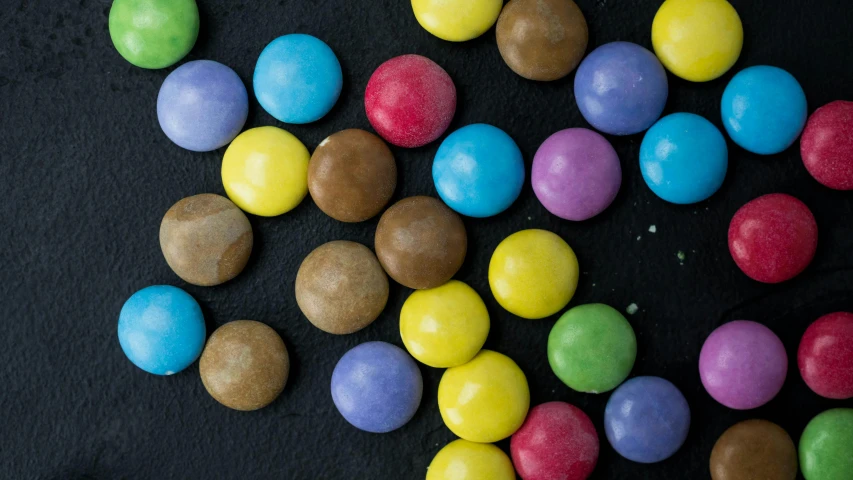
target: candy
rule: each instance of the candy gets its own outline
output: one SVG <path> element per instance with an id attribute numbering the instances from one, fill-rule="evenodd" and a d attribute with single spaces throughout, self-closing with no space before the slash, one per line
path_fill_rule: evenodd
<path id="1" fill-rule="evenodd" d="M 182 199 L 173 205 L 166 213 L 161 222 L 159 237 L 161 249 L 168 264 L 177 275 L 189 283 L 201 286 L 209 286 L 218 285 L 236 277 L 246 266 L 253 247 L 253 233 L 251 225 L 243 212 L 227 198 L 213 194 L 201 194 Z"/>
<path id="2" fill-rule="evenodd" d="M 820 183 L 830 188 L 838 190 L 853 190 L 853 102 L 847 101 L 834 101 L 816 110 L 808 120 L 801 139 L 801 153 L 804 164 L 811 175 Z"/>
<path id="3" fill-rule="evenodd" d="M 308 189 L 313 200 L 322 211 L 334 219 L 345 222 L 360 222 L 377 215 L 388 202 L 393 194 L 397 183 L 397 168 L 393 155 L 385 143 L 377 136 L 360 129 L 348 129 L 333 134 L 320 143 L 311 157 L 308 169 Z"/>
<path id="4" fill-rule="evenodd" d="M 452 133 L 443 141 L 436 154 L 432 168 L 432 173 L 437 192 L 444 202 L 454 210 L 464 215 L 483 218 L 496 215 L 507 209 L 520 194 L 525 179 L 525 168 L 521 152 L 511 137 L 501 130 L 493 126 L 484 124 L 474 124 L 462 128 Z"/>
<path id="5" fill-rule="evenodd" d="M 455 113 L 457 97 L 455 85 L 447 72 L 434 62 L 426 57 L 410 54 L 393 58 L 381 64 L 371 76 L 365 90 L 365 107 L 368 120 L 379 135 L 392 144 L 408 148 L 420 147 L 429 143 L 441 136 L 448 127 Z"/>
<path id="6" fill-rule="evenodd" d="M 400 315 L 400 333 L 407 350 L 419 361 L 435 368 L 449 368 L 467 363 L 480 351 L 488 335 L 490 324 L 489 315 L 485 305 L 477 292 L 463 282 L 452 280 L 441 286 L 413 292 L 404 303 Z"/>
<path id="7" fill-rule="evenodd" d="M 222 179 L 225 190 L 230 199 L 243 210 L 254 215 L 270 217 L 285 213 L 296 207 L 307 194 L 307 173 L 310 156 L 305 146 L 294 136 L 288 132 L 275 127 L 260 127 L 245 131 L 234 140 L 225 152 L 222 164 Z"/>
<path id="8" fill-rule="evenodd" d="M 605 408 L 605 432 L 608 440 L 617 453 L 630 460 L 641 463 L 655 463 L 666 459 L 673 455 L 685 441 L 690 425 L 690 410 L 686 400 L 680 391 L 671 382 L 659 377 L 646 376 L 631 378 L 614 391 Z"/>
<path id="9" fill-rule="evenodd" d="M 358 429 L 375 433 L 385 433 L 402 427 L 414 416 L 421 400 L 423 386 L 421 374 L 414 360 L 400 348 L 384 342 L 375 341 L 363 343 L 349 350 L 338 362 L 333 372 L 331 382 L 331 391 L 334 404 L 345 419 Z"/>
<path id="10" fill-rule="evenodd" d="M 737 423 L 725 431 L 717 441 L 713 448 L 710 459 L 710 471 L 712 480 L 749 480 L 760 479 L 795 480 L 798 472 L 797 450 L 789 435 L 779 426 L 768 421 L 755 419 Z"/>
<path id="11" fill-rule="evenodd" d="M 202 312 L 197 302 L 188 294 L 179 288 L 165 285 L 157 285 L 144 288 L 133 294 L 125 303 L 121 310 L 118 325 L 118 337 L 122 350 L 131 362 L 146 372 L 159 375 L 171 375 L 181 371 L 194 362 L 201 353 L 205 342 L 206 329 Z"/>
<path id="12" fill-rule="evenodd" d="M 484 444 L 458 439 L 448 444 L 440 450 L 429 465 L 426 476 L 426 480 L 516 480 L 515 471 L 509 458 L 501 449 L 491 444 Z"/>
<path id="13" fill-rule="evenodd" d="M 806 384 L 817 394 L 827 398 L 843 400 L 853 398 L 853 313 L 839 312 L 822 316 L 808 327 L 800 342 L 798 350 L 798 364 L 799 370 Z"/>
<path id="14" fill-rule="evenodd" d="M 199 365 L 202 382 L 210 395 L 222 405 L 236 410 L 245 411 L 257 410 L 266 406 L 273 402 L 283 390 L 287 381 L 290 365 L 287 349 L 280 336 L 270 327 L 260 322 L 249 320 L 239 320 L 230 322 L 216 329 L 211 336 L 201 356 Z"/>
<path id="15" fill-rule="evenodd" d="M 574 390 L 587 393 L 600 393 L 609 391 L 615 388 L 627 378 L 635 362 L 637 347 L 635 334 L 631 326 L 622 314 L 608 305 L 600 304 L 588 304 L 575 307 L 563 314 L 553 327 L 548 338 L 547 353 L 550 365 L 557 377 Z"/>
<path id="16" fill-rule="evenodd" d="M 533 189 L 538 199 L 549 212 L 563 219 L 578 221 L 585 220 L 599 214 L 610 205 L 615 198 L 621 185 L 622 173 L 618 156 L 608 141 L 596 132 L 581 128 L 572 128 L 559 131 L 548 137 L 539 148 L 534 157 L 531 176 Z"/>
<path id="17" fill-rule="evenodd" d="M 254 93 L 264 110 L 278 120 L 286 123 L 299 124 L 311 123 L 320 119 L 330 111 L 339 98 L 343 83 L 343 77 L 340 63 L 331 48 L 321 40 L 312 36 L 303 34 L 290 34 L 279 37 L 266 46 L 258 58 L 254 72 L 253 81 Z"/>
<path id="18" fill-rule="evenodd" d="M 740 55 L 743 43 L 743 29 L 741 21 L 735 9 L 725 0 L 667 0 L 661 6 L 655 16 L 652 26 L 652 41 L 655 52 L 665 67 L 677 76 L 693 82 L 706 82 L 720 77 L 734 65 Z"/>
<path id="19" fill-rule="evenodd" d="M 770 66 L 754 66 L 742 70 L 731 79 L 723 94 L 721 106 L 723 124 L 732 140 L 741 147 L 753 153 L 765 155 L 780 153 L 792 145 L 804 128 L 807 117 L 807 101 L 801 86 L 791 74 L 779 68 Z"/>
<path id="20" fill-rule="evenodd" d="M 811 212 L 805 204 L 790 195 L 782 194 L 769 194 L 754 199 L 739 209 L 733 217 L 728 232 L 728 244 L 730 252 L 737 266 L 749 277 L 760 282 L 769 283 L 778 283 L 791 279 L 800 273 L 809 265 L 816 251 L 818 236 L 817 225 Z"/>
<path id="21" fill-rule="evenodd" d="M 597 462 L 599 451 L 599 439 L 593 423 L 583 411 L 576 407 L 567 403 L 554 401 L 542 404 L 531 409 L 522 427 L 512 436 L 510 449 L 514 464 L 523 480 L 549 480 L 553 479 L 574 480 L 585 480 L 592 472 Z"/>
<path id="22" fill-rule="evenodd" d="M 437 287 L 451 279 L 461 266 L 465 258 L 467 247 L 467 236 L 465 228 L 459 216 L 437 199 L 423 196 L 416 196 L 403 199 L 391 206 L 380 218 L 375 235 L 375 247 L 378 259 L 387 273 L 398 283 L 413 289 L 425 289 Z"/>
<path id="23" fill-rule="evenodd" d="M 752 409 L 765 404 L 775 397 L 781 389 L 787 374 L 787 355 L 781 340 L 767 327 L 756 322 L 740 320 L 727 323 L 714 330 L 704 343 L 700 353 L 699 366 L 700 376 L 704 387 L 713 398 L 727 407 L 739 410 Z"/>
<path id="24" fill-rule="evenodd" d="M 625 42 L 612 42 L 599 47 L 589 54 L 580 65 L 576 74 L 574 84 L 574 92 L 579 109 L 586 120 L 597 130 L 614 135 L 628 135 L 638 133 L 647 129 L 659 118 L 665 106 L 668 94 L 668 85 L 665 71 L 656 57 L 646 49 L 636 44 Z"/>
<path id="25" fill-rule="evenodd" d="M 168 138 L 180 147 L 193 151 L 202 152 L 214 150 L 227 145 L 240 133 L 248 114 L 248 95 L 246 89 L 238 75 L 230 68 L 217 62 L 206 60 L 186 62 L 169 74 L 161 86 L 157 101 L 157 116 L 161 128 Z"/>
<path id="26" fill-rule="evenodd" d="M 362 329 L 369 325 L 377 318 L 384 308 L 388 299 L 389 287 L 387 278 L 375 255 L 366 247 L 358 243 L 347 241 L 332 241 L 317 248 L 306 257 L 300 266 L 296 276 L 295 289 L 297 303 L 300 309 L 312 324 L 323 331 L 334 334 L 349 334 Z"/>
<path id="27" fill-rule="evenodd" d="M 504 239 L 495 250 L 490 260 L 488 276 L 491 291 L 500 305 L 511 313 L 524 318 L 533 319 L 543 318 L 556 313 L 568 304 L 574 294 L 577 287 L 579 269 L 577 259 L 571 247 L 561 238 L 555 234 L 544 230 L 531 229 L 517 232 Z"/>
<path id="28" fill-rule="evenodd" d="M 713 124 L 701 116 L 689 113 L 676 113 L 664 117 L 648 130 L 642 142 L 640 152 L 640 167 L 645 182 L 657 196 L 669 202 L 679 204 L 689 204 L 699 202 L 708 198 L 720 188 L 725 178 L 728 162 L 728 154 L 725 138 Z"/>
<path id="29" fill-rule="evenodd" d="M 528 411 L 530 399 L 528 384 L 525 375 L 514 361 L 505 355 L 489 350 L 483 349 L 471 361 L 465 364 L 447 369 L 442 376 L 438 389 L 438 400 L 439 410 L 446 426 L 456 435 L 466 440 L 483 443 L 497 442 L 515 433 L 524 421 Z"/>
<path id="30" fill-rule="evenodd" d="M 195 44 L 199 30 L 199 13 L 195 0 L 115 0 L 112 4 L 109 15 L 109 32 L 114 46 L 125 60 L 138 67 L 150 69 L 159 69 L 173 65 L 186 56 Z"/>
<path id="31" fill-rule="evenodd" d="M 573 0 L 511 0 L 503 9 L 497 22 L 496 33 L 497 44 L 501 55 L 506 63 L 515 73 L 530 80 L 549 81 L 556 80 L 569 74 L 580 63 L 588 43 L 588 27 L 582 12 Z"/>
<path id="32" fill-rule="evenodd" d="M 823 412 L 812 419 L 805 428 L 799 442 L 799 458 L 803 475 L 806 480 L 848 480 L 853 472 L 853 456 L 850 449 L 853 444 L 853 408 L 835 408 Z"/>
<path id="33" fill-rule="evenodd" d="M 437 37 L 447 41 L 460 42 L 469 40 L 478 37 L 487 31 L 497 20 L 503 5 L 503 0 L 412 0 L 411 4 L 418 23 L 426 30 Z"/>

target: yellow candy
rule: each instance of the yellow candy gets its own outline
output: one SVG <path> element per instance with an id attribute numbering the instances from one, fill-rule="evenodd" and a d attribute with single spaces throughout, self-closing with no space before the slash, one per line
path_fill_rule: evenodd
<path id="1" fill-rule="evenodd" d="M 463 364 L 471 360 L 482 347 L 487 337 L 490 326 L 488 311 L 478 293 L 463 282 L 452 280 L 445 284 L 432 289 L 418 290 L 411 294 L 402 307 L 400 318 L 400 333 L 404 344 L 411 355 L 424 364 L 438 368 L 448 368 Z"/>
<path id="2" fill-rule="evenodd" d="M 289 211 L 298 205 L 307 194 L 307 173 L 310 156 L 305 146 L 294 136 L 279 128 L 267 126 L 248 130 L 236 137 L 226 151 L 222 163 L 222 180 L 228 197 L 241 209 L 252 214 L 269 217 L 279 215 Z"/>
<path id="3" fill-rule="evenodd" d="M 417 20 L 422 27 L 432 34 L 444 40 L 458 42 L 470 40 L 480 36 L 495 24 L 503 5 L 503 0 L 412 0 L 412 7 Z"/>
<path id="4" fill-rule="evenodd" d="M 652 42 L 656 54 L 664 66 L 674 74 L 689 81 L 700 82 L 710 81 L 721 76 L 735 64 L 741 52 L 743 41 L 743 29 L 741 21 L 735 9 L 725 0 L 666 0 L 655 15 L 652 27 Z"/>
<path id="5" fill-rule="evenodd" d="M 528 385 L 525 375 L 513 360 L 506 356 L 490 350 L 483 350 L 468 363 L 446 370 L 441 379 L 438 390 L 438 402 L 440 413 L 446 425 L 453 433 L 462 438 L 473 442 L 486 443 L 496 442 L 512 435 L 523 424 L 528 411 L 530 398 Z"/>
<path id="6" fill-rule="evenodd" d="M 514 468 L 508 456 L 499 448 L 491 444 L 476 443 L 459 439 L 448 444 L 439 451 L 430 464 L 427 471 L 426 480 L 516 480 Z"/>
<path id="7" fill-rule="evenodd" d="M 492 293 L 503 308 L 520 317 L 531 319 L 539 319 L 556 313 L 568 304 L 575 292 L 578 281 L 578 262 L 573 250 L 562 238 L 548 231 L 532 229 L 521 231 L 509 236 L 500 243 L 493 254 L 490 262 L 488 276 Z"/>

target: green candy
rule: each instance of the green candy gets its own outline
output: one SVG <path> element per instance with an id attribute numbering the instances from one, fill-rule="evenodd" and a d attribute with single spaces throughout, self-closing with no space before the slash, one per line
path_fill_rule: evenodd
<path id="1" fill-rule="evenodd" d="M 636 338 L 632 327 L 622 314 L 608 305 L 600 304 L 588 304 L 572 308 L 559 319 L 550 332 L 547 349 L 549 362 L 554 373 L 568 386 L 577 391 L 589 393 L 600 393 L 612 390 L 625 380 L 630 373 L 636 358 Z"/>
<path id="2" fill-rule="evenodd" d="M 835 408 L 823 412 L 812 419 L 806 427 L 800 439 L 799 446 L 799 456 L 801 467 L 804 477 L 808 480 L 848 480 L 853 477 L 853 408 Z"/>
<path id="3" fill-rule="evenodd" d="M 193 47 L 197 39 L 199 28 L 199 14 L 195 0 L 115 0 L 110 10 L 109 21 L 110 36 L 118 52 L 130 63 L 139 67 L 150 69 L 164 68 L 173 65 L 184 57 Z"/>

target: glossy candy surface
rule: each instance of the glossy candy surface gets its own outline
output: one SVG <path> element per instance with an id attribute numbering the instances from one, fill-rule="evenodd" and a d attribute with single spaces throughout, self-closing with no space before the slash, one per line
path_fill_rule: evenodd
<path id="1" fill-rule="evenodd" d="M 798 472 L 797 450 L 791 438 L 780 426 L 765 420 L 752 419 L 740 422 L 727 429 L 716 442 L 711 453 L 710 470 L 712 480 L 750 480 L 761 479 L 784 480 L 795 480 Z"/>
<path id="2" fill-rule="evenodd" d="M 444 40 L 456 42 L 466 41 L 478 37 L 487 31 L 497 20 L 503 5 L 503 0 L 412 0 L 411 4 L 416 18 L 419 24 L 430 33 Z"/>
<path id="3" fill-rule="evenodd" d="M 141 68 L 158 69 L 173 65 L 189 53 L 196 41 L 199 30 L 199 13 L 195 0 L 115 0 L 112 4 L 109 15 L 109 30 L 112 41 L 119 53 L 130 63 Z"/>
<path id="4" fill-rule="evenodd" d="M 509 457 L 497 446 L 490 444 L 476 443 L 461 439 L 457 439 L 443 447 L 434 457 L 427 470 L 426 480 L 516 480 L 515 471 Z"/>
<path id="5" fill-rule="evenodd" d="M 798 350 L 798 368 L 805 382 L 816 394 L 832 399 L 846 399 L 853 398 L 853 313 L 837 312 L 822 316 L 807 328 L 800 342 Z"/>
<path id="6" fill-rule="evenodd" d="M 806 480 L 849 480 L 853 471 L 853 455 L 851 455 L 851 445 L 853 445 L 853 408 L 835 408 L 819 414 L 810 421 L 803 432 L 799 442 L 799 457 L 802 473 Z"/>
<path id="7" fill-rule="evenodd" d="M 801 155 L 804 163 L 810 174 L 820 183 L 830 188 L 838 190 L 853 190 L 853 101 L 838 101 L 832 102 L 817 109 L 809 118 L 801 139 Z"/>

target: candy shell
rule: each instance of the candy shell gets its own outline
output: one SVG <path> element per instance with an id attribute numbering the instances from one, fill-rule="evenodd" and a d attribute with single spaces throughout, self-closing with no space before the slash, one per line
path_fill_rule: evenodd
<path id="1" fill-rule="evenodd" d="M 816 110 L 808 120 L 801 139 L 801 156 L 808 171 L 818 182 L 830 188 L 838 190 L 853 190 L 853 102 L 838 100 L 830 103 Z"/>
<path id="2" fill-rule="evenodd" d="M 483 34 L 496 22 L 503 6 L 503 0 L 412 0 L 411 4 L 418 23 L 426 30 L 437 37 L 447 41 L 460 42 L 470 40 Z"/>
<path id="3" fill-rule="evenodd" d="M 837 312 L 822 316 L 807 328 L 800 342 L 798 350 L 798 366 L 803 379 L 812 391 L 823 397 L 842 400 L 853 398 L 853 313 Z"/>
<path id="4" fill-rule="evenodd" d="M 779 425 L 763 420 L 754 419 L 737 423 L 725 431 L 719 438 L 713 448 L 710 459 L 710 471 L 712 480 L 752 480 L 756 479 L 795 480 L 798 472 L 797 450 L 790 436 Z"/>
<path id="5" fill-rule="evenodd" d="M 808 424 L 803 432 L 799 442 L 799 458 L 802 472 L 805 480 L 849 480 L 853 471 L 853 455 L 851 455 L 851 445 L 853 445 L 853 408 L 834 408 L 826 411 L 814 417 Z"/>
<path id="6" fill-rule="evenodd" d="M 133 65 L 143 68 L 153 69 L 165 68 L 176 63 L 189 53 L 196 42 L 199 30 L 199 13 L 195 0 L 114 0 L 110 8 L 109 17 L 109 31 L 112 42 L 122 57 Z"/>
<path id="7" fill-rule="evenodd" d="M 516 480 L 515 471 L 509 457 L 499 448 L 491 444 L 477 443 L 458 439 L 444 446 L 433 459 L 428 468 L 425 480 Z"/>

